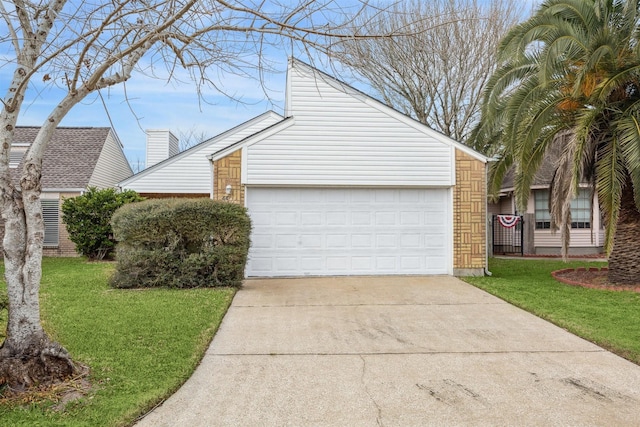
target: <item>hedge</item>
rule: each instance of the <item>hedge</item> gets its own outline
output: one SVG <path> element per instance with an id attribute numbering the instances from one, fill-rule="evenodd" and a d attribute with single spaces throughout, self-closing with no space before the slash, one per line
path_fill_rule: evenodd
<path id="1" fill-rule="evenodd" d="M 242 283 L 250 242 L 251 223 L 245 208 L 235 204 L 204 199 L 156 199 L 123 206 L 112 217 L 114 236 L 118 242 L 116 253 L 116 269 L 111 281 L 112 286 L 121 288 L 156 287 L 186 288 L 220 286 L 238 286 Z"/>
<path id="2" fill-rule="evenodd" d="M 90 258 L 96 260 L 111 256 L 116 244 L 110 222 L 113 214 L 117 209 L 125 204 L 144 200 L 135 191 L 127 190 L 120 192 L 112 188 L 100 189 L 91 187 L 82 195 L 64 200 L 62 204 L 62 219 L 66 226 L 70 239 L 75 245 L 77 252 Z"/>

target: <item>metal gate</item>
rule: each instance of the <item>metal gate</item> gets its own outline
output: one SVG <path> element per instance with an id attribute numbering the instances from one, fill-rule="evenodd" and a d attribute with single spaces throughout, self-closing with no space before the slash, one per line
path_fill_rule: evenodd
<path id="1" fill-rule="evenodd" d="M 523 240 L 524 229 L 523 225 L 524 221 L 523 216 L 513 215 L 493 215 L 493 221 L 492 225 L 493 233 L 493 253 L 503 255 L 518 255 L 523 256 L 524 252 Z"/>

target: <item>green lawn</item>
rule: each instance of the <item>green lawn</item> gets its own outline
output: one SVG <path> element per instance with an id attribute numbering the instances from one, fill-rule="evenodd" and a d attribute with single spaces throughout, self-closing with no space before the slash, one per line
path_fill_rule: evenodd
<path id="1" fill-rule="evenodd" d="M 200 359 L 233 297 L 234 289 L 165 290 L 112 290 L 107 285 L 107 278 L 114 266 L 110 263 L 90 263 L 78 258 L 45 258 L 41 300 L 45 326 L 53 337 L 63 343 L 76 359 L 92 367 L 91 380 L 95 387 L 88 397 L 70 405 L 64 412 L 54 412 L 49 404 L 34 404 L 27 407 L 0 407 L 0 426 L 116 426 L 129 425 L 140 415 L 176 390 L 188 377 Z M 551 260 L 513 260 L 493 259 L 489 262 L 493 277 L 467 278 L 468 282 L 640 364 L 640 293 L 616 292 L 572 287 L 555 281 L 550 275 L 551 271 L 569 267 L 602 265 L 588 262 L 565 263 Z"/>
<path id="2" fill-rule="evenodd" d="M 554 260 L 498 259 L 490 259 L 491 277 L 465 278 L 466 281 L 482 289 L 576 334 L 640 365 L 640 293 L 626 291 L 620 292 L 588 289 L 566 285 L 551 278 L 550 271 L 573 267 L 602 266 L 606 264 L 583 261 L 566 263 Z"/>
<path id="3" fill-rule="evenodd" d="M 67 348 L 75 359 L 91 367 L 90 378 L 95 387 L 87 397 L 68 406 L 64 412 L 54 412 L 49 404 L 35 404 L 28 407 L 0 407 L 0 424 L 4 426 L 116 426 L 129 425 L 139 416 L 175 391 L 190 375 L 205 351 L 235 293 L 234 289 L 150 290 L 115 290 L 108 287 L 107 280 L 114 266 L 108 263 L 90 263 L 78 258 L 50 258 L 44 260 L 41 299 L 43 322 L 47 331 Z"/>

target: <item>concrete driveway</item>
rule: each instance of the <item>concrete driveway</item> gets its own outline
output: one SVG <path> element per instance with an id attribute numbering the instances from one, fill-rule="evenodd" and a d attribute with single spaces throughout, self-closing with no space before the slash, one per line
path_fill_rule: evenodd
<path id="1" fill-rule="evenodd" d="M 640 367 L 452 277 L 346 277 L 328 278 L 248 280 L 236 297 L 206 355 L 192 378 L 178 392 L 140 422 L 138 426 L 333 426 L 524 425 L 609 426 L 640 425 Z"/>

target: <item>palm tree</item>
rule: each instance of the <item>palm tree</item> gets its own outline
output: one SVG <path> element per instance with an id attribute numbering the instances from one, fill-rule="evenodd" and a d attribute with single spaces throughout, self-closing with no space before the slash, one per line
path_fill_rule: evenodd
<path id="1" fill-rule="evenodd" d="M 640 0 L 545 0 L 531 18 L 513 28 L 503 39 L 499 48 L 499 67 L 490 79 L 484 96 L 481 123 L 474 129 L 471 140 L 472 145 L 500 158 L 491 168 L 490 189 L 492 194 L 497 194 L 505 173 L 512 167 L 515 175 L 515 197 L 520 210 L 527 204 L 531 184 L 545 154 L 560 146 L 561 155 L 557 158 L 555 175 L 550 187 L 550 209 L 554 228 L 560 228 L 563 242 L 563 255 L 567 254 L 570 225 L 570 200 L 576 196 L 579 182 L 587 180 L 598 195 L 605 225 L 605 249 L 609 257 L 609 281 L 619 284 L 640 283 Z"/>

